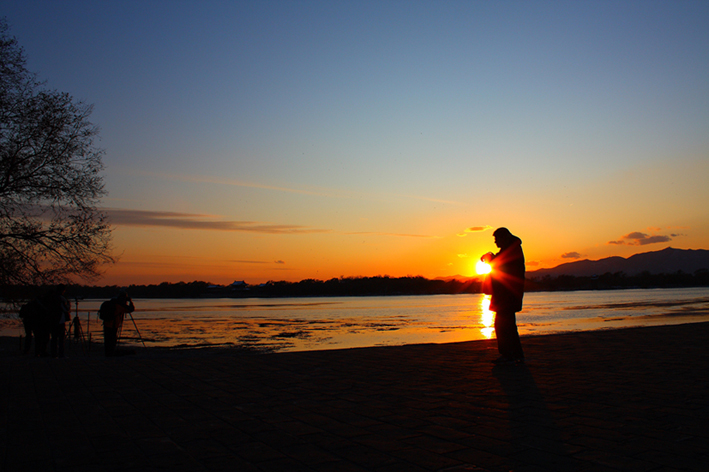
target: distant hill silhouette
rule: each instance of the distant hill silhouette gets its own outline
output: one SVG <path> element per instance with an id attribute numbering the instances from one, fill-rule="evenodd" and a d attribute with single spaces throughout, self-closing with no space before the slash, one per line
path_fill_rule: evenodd
<path id="1" fill-rule="evenodd" d="M 676 249 L 669 247 L 662 250 L 637 254 L 627 258 L 616 256 L 593 261 L 589 259 L 562 264 L 553 268 L 536 270 L 527 272 L 527 278 L 540 278 L 546 276 L 557 277 L 561 275 L 568 275 L 578 277 L 586 277 L 608 273 L 622 272 L 626 275 L 632 276 L 647 272 L 651 274 L 673 274 L 679 271 L 688 274 L 692 274 L 701 269 L 709 270 L 709 250 Z"/>

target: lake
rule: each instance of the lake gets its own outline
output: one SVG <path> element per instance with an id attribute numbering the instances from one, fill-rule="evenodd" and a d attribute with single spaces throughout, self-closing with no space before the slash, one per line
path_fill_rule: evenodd
<path id="1" fill-rule="evenodd" d="M 122 332 L 124 344 L 140 343 L 140 337 L 147 346 L 171 347 L 236 346 L 278 351 L 299 351 L 424 343 L 447 343 L 492 338 L 494 314 L 488 310 L 489 297 L 481 294 L 367 297 L 248 299 L 135 299 L 136 310 L 131 318 L 127 317 Z M 574 331 L 709 321 L 709 288 L 699 288 L 556 292 L 533 292 L 525 294 L 524 309 L 518 315 L 518 325 L 521 336 Z M 101 300 L 78 300 L 78 311 L 84 335 L 91 335 L 92 343 L 102 343 L 101 323 L 96 316 Z M 0 335 L 17 337 L 22 333 L 21 324 L 14 316 L 0 319 Z M 77 312 L 76 302 L 72 299 L 72 314 Z"/>

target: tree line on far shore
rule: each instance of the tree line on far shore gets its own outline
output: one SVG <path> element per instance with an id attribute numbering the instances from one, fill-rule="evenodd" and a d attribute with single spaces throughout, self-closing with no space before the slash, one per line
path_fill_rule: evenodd
<path id="1" fill-rule="evenodd" d="M 377 276 L 372 277 L 344 277 L 327 280 L 306 279 L 298 282 L 274 281 L 256 285 L 242 284 L 218 285 L 202 281 L 140 285 L 131 285 L 127 287 L 105 286 L 67 285 L 67 298 L 92 299 L 107 299 L 113 297 L 121 290 L 127 290 L 132 298 L 266 298 L 287 297 L 432 295 L 447 294 L 478 293 L 482 291 L 482 277 L 450 280 L 429 279 L 419 276 L 395 277 Z M 681 272 L 670 274 L 653 274 L 646 272 L 632 276 L 619 272 L 589 277 L 563 275 L 555 277 L 528 277 L 525 289 L 527 292 L 542 291 L 603 290 L 641 288 L 672 288 L 709 286 L 709 270 L 701 269 L 692 274 Z M 35 286 L 14 287 L 13 292 L 25 299 L 30 299 L 47 291 L 51 287 Z"/>

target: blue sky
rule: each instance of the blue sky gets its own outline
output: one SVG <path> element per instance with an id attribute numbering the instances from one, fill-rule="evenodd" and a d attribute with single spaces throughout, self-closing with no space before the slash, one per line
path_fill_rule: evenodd
<path id="1" fill-rule="evenodd" d="M 107 272 L 106 280 L 209 279 L 213 281 L 324 278 L 343 275 L 420 274 L 429 277 L 465 272 L 479 253 L 494 249 L 490 232 L 464 232 L 465 228 L 507 226 L 524 240 L 530 269 L 568 262 L 568 254 L 594 259 L 672 247 L 709 248 L 709 190 L 709 3 L 684 1 L 397 2 L 33 1 L 0 1 L 0 11 L 27 54 L 29 67 L 54 87 L 95 106 L 92 121 L 100 126 L 108 195 L 103 205 L 117 212 L 114 242 L 122 261 Z M 607 244 L 634 233 L 646 234 L 647 245 Z M 166 211 L 180 223 L 166 221 Z"/>

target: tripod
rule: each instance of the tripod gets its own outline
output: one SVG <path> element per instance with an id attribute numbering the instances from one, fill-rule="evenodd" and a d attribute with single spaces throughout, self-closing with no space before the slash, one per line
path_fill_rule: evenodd
<path id="1" fill-rule="evenodd" d="M 133 316 L 131 312 L 126 313 L 128 314 L 132 322 L 136 332 L 138 335 L 138 337 L 142 343 L 144 347 L 146 347 L 145 343 L 138 328 Z M 117 346 L 120 341 L 122 337 L 122 332 L 123 324 L 121 324 L 120 330 L 118 334 L 118 337 Z"/>
<path id="2" fill-rule="evenodd" d="M 86 340 L 79 317 L 76 314 L 69 324 L 66 331 L 66 338 L 71 340 L 72 336 L 72 329 L 73 331 L 73 339 L 79 340 L 83 350 L 86 346 Z"/>
<path id="3" fill-rule="evenodd" d="M 73 330 L 73 336 L 75 340 L 79 340 L 82 348 L 82 352 L 86 353 L 87 349 L 86 341 L 78 314 L 78 306 L 79 300 L 78 296 L 75 300 L 75 317 L 71 320 L 67 329 L 65 333 L 65 338 L 71 340 L 72 338 L 72 328 Z"/>

